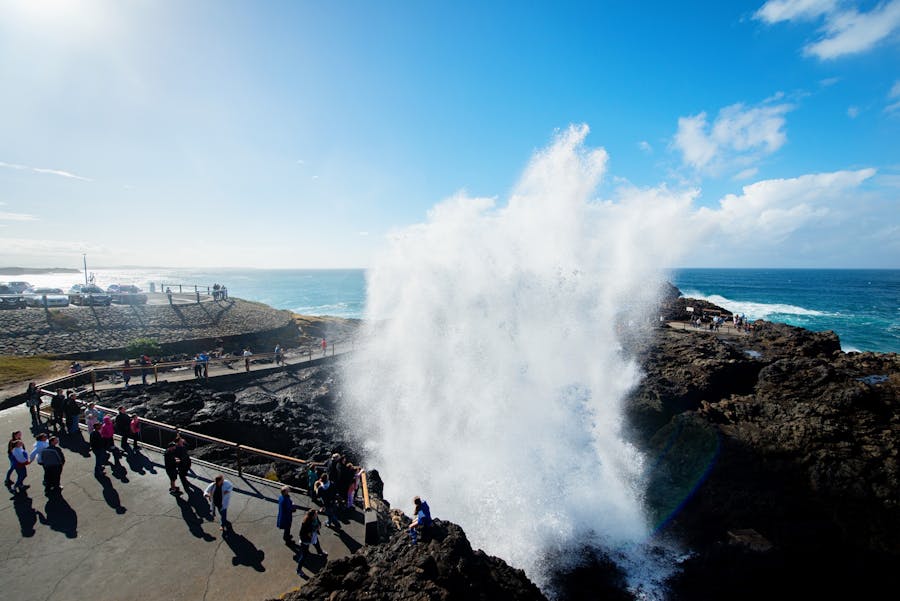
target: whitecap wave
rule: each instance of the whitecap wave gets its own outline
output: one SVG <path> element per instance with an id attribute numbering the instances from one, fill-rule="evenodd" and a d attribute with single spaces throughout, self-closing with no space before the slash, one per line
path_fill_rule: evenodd
<path id="1" fill-rule="evenodd" d="M 789 315 L 819 317 L 835 316 L 839 314 L 805 308 L 789 304 L 733 300 L 717 294 L 707 295 L 697 291 L 683 291 L 683 297 L 707 301 L 724 308 L 736 314 L 743 314 L 749 319 L 768 319 L 772 316 L 779 315 Z"/>

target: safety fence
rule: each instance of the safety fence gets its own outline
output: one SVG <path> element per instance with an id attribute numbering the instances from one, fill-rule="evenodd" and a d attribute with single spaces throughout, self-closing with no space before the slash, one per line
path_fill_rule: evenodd
<path id="1" fill-rule="evenodd" d="M 211 357 L 206 361 L 201 362 L 195 359 L 180 361 L 160 362 L 143 365 L 137 362 L 127 365 L 91 366 L 46 382 L 40 386 L 54 391 L 61 388 L 85 390 L 88 386 L 95 394 L 99 386 L 106 387 L 122 384 L 125 379 L 149 382 L 152 376 L 152 383 L 158 383 L 161 375 L 183 372 L 191 373 L 199 364 L 200 369 L 194 372 L 199 377 L 205 378 L 243 371 L 247 372 L 264 367 L 287 365 L 297 366 L 323 358 L 343 355 L 355 349 L 355 341 L 335 343 L 326 346 L 325 350 L 312 348 L 283 354 L 278 361 L 275 353 L 261 353 L 248 356 L 234 355 Z"/>
<path id="2" fill-rule="evenodd" d="M 324 463 L 292 457 L 227 440 L 154 420 L 138 417 L 140 430 L 137 438 L 142 446 L 151 448 L 163 454 L 168 443 L 180 437 L 185 440 L 186 445 L 189 450 L 215 445 L 222 452 L 218 453 L 219 460 L 232 458 L 238 476 L 273 482 L 270 478 L 265 478 L 245 473 L 245 465 L 250 457 L 264 458 L 268 463 L 281 462 L 296 467 L 306 467 L 323 468 Z M 363 510 L 371 509 L 366 473 L 364 469 L 360 475 L 360 486 L 363 498 Z M 94 408 L 102 414 L 114 418 L 118 411 L 94 403 Z M 50 420 L 52 417 L 49 404 L 42 404 L 39 411 Z M 216 462 L 207 459 L 203 462 L 220 467 L 224 467 Z M 42 384 L 39 388 L 41 393 L 51 394 Z M 82 423 L 79 415 L 79 426 L 86 428 L 86 424 Z"/>

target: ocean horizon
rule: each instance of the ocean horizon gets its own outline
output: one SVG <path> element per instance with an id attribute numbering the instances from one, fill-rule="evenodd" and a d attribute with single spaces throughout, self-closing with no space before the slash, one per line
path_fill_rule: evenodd
<path id="1" fill-rule="evenodd" d="M 680 268 L 666 271 L 667 279 L 687 297 L 703 299 L 750 318 L 785 323 L 815 331 L 833 330 L 840 338 L 843 351 L 900 352 L 900 269 Z M 121 267 L 89 269 L 103 289 L 111 284 L 134 284 L 144 288 L 181 285 L 186 290 L 220 284 L 227 286 L 231 295 L 301 314 L 364 318 L 366 302 L 366 269 L 303 269 L 219 268 L 213 269 Z M 4 280 L 24 280 L 34 285 L 59 287 L 66 290 L 74 284 L 83 282 L 83 276 L 73 273 L 25 273 L 14 276 L 0 276 Z"/>

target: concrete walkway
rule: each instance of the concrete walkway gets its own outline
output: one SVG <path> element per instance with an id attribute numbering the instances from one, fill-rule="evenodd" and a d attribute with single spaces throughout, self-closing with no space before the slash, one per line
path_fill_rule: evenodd
<path id="1" fill-rule="evenodd" d="M 94 458 L 79 453 L 84 441 L 77 434 L 62 441 L 66 459 L 60 495 L 45 496 L 42 485 L 42 468 L 36 464 L 28 465 L 27 491 L 16 495 L 6 492 L 0 501 L 0 588 L 6 598 L 28 600 L 102 600 L 106 601 L 233 600 L 263 601 L 302 586 L 303 580 L 297 576 L 293 550 L 285 545 L 275 524 L 279 486 L 241 478 L 229 471 L 194 462 L 191 482 L 199 487 L 178 498 L 170 494 L 160 454 L 146 447 L 106 469 L 106 477 L 94 475 Z M 330 558 L 341 557 L 360 547 L 364 538 L 364 516 L 358 507 L 343 518 L 341 530 L 323 528 L 321 543 Z M 236 488 L 228 511 L 234 532 L 223 536 L 217 521 L 210 521 L 207 504 L 201 492 L 217 473 L 224 473 Z M 0 431 L 5 437 L 15 430 L 21 430 L 29 452 L 33 443 L 29 414 L 23 405 L 0 411 Z M 312 550 L 306 562 L 306 575 L 321 568 L 326 561 Z M 301 508 L 316 507 L 307 497 L 297 491 L 291 495 Z M 293 532 L 296 539 L 303 513 L 295 512 Z"/>

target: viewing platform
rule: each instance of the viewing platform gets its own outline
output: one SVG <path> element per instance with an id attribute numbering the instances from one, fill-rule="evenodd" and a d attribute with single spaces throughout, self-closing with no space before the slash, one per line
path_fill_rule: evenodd
<path id="1" fill-rule="evenodd" d="M 27 490 L 16 495 L 7 491 L 0 502 L 0 542 L 3 567 L 0 584 L 7 598 L 54 600 L 101 599 L 105 601 L 232 600 L 263 601 L 300 587 L 305 580 L 296 574 L 295 551 L 282 541 L 283 532 L 275 527 L 281 483 L 271 482 L 194 459 L 189 480 L 193 489 L 179 496 L 171 495 L 160 452 L 144 444 L 106 468 L 106 476 L 94 474 L 94 457 L 88 452 L 83 429 L 77 434 L 60 436 L 66 458 L 60 494 L 45 495 L 42 484 L 43 470 L 36 462 L 28 466 Z M 341 514 L 340 529 L 324 528 L 324 514 L 320 543 L 330 559 L 346 556 L 365 544 L 365 515 L 358 506 Z M 217 474 L 222 474 L 235 485 L 228 513 L 234 531 L 221 533 L 218 520 L 212 521 L 203 491 Z M 30 416 L 24 404 L 0 411 L 0 427 L 6 436 L 20 429 L 29 452 L 34 442 Z M 291 495 L 296 506 L 292 531 L 296 540 L 304 510 L 320 507 L 302 492 L 293 488 Z M 307 577 L 326 564 L 311 546 L 303 567 Z"/>

